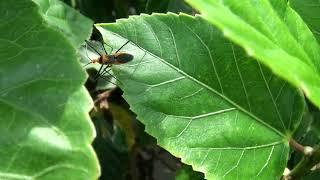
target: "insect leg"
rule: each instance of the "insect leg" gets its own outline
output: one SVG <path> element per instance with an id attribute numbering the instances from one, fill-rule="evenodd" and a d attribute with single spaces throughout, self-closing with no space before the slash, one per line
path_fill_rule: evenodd
<path id="1" fill-rule="evenodd" d="M 99 77 L 111 83 L 116 86 L 118 85 L 114 83 L 108 79 L 103 76 L 101 76 Z"/>
<path id="2" fill-rule="evenodd" d="M 106 68 L 101 75 L 103 78 L 105 74 L 107 74 L 115 79 L 117 79 L 115 80 L 122 84 L 120 80 L 119 80 L 113 75 L 109 72 L 111 69 L 111 68 L 107 70 Z M 109 80 L 109 82 L 110 82 L 110 81 Z M 112 83 L 112 82 L 111 81 L 111 83 Z M 114 84 L 114 83 L 113 82 L 113 84 Z"/>
<path id="3" fill-rule="evenodd" d="M 119 48 L 115 53 L 119 52 L 122 48 L 130 42 L 130 40 L 129 40 Z"/>
<path id="4" fill-rule="evenodd" d="M 99 78 L 101 72 L 101 75 L 105 70 L 106 69 L 112 65 L 108 65 L 102 64 L 99 69 L 97 73 L 96 74 L 94 79 L 98 80 L 97 79 Z"/>
<path id="5" fill-rule="evenodd" d="M 110 54 L 112 54 L 113 48 L 113 47 L 109 45 L 103 41 L 101 42 L 104 50 L 106 54 L 108 54 L 104 46 L 104 44 L 111 48 Z"/>
<path id="6" fill-rule="evenodd" d="M 89 47 L 90 45 L 90 49 L 91 48 L 100 56 L 102 56 L 90 43 L 88 40 L 85 40 L 86 43 Z"/>

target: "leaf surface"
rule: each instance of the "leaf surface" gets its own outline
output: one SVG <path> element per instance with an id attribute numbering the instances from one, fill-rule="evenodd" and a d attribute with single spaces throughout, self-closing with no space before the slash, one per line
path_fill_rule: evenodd
<path id="1" fill-rule="evenodd" d="M 43 17 L 46 21 L 52 28 L 56 29 L 64 34 L 74 46 L 79 47 L 85 40 L 89 38 L 92 29 L 93 21 L 86 17 L 82 15 L 77 11 L 64 3 L 58 0 L 32 0 L 39 5 L 41 12 Z"/>
<path id="2" fill-rule="evenodd" d="M 300 92 L 294 89 L 287 83 L 278 78 L 262 65 L 246 56 L 245 52 L 233 44 L 225 40 L 213 26 L 198 16 L 194 18 L 188 15 L 161 14 L 133 16 L 126 20 L 119 20 L 113 24 L 100 24 L 96 25 L 107 43 L 113 46 L 115 51 L 128 40 L 132 41 L 120 50 L 134 55 L 135 59 L 127 64 L 113 66 L 114 72 L 120 82 L 120 86 L 124 91 L 124 96 L 137 116 L 146 126 L 146 131 L 155 137 L 160 145 L 176 156 L 181 157 L 183 162 L 192 165 L 194 169 L 205 173 L 206 179 L 233 179 L 237 178 L 248 179 L 255 177 L 261 179 L 279 178 L 282 174 L 287 161 L 289 148 L 287 140 L 300 122 L 304 105 L 303 99 Z"/>
<path id="3" fill-rule="evenodd" d="M 320 2 L 317 0 L 289 0 L 290 4 L 290 5 L 303 19 L 308 25 L 311 30 L 319 42 L 320 42 L 320 19 L 318 18 L 320 15 Z"/>
<path id="4" fill-rule="evenodd" d="M 0 179 L 97 179 L 99 175 L 99 166 L 94 152 L 90 144 L 95 136 L 94 128 L 88 116 L 88 112 L 92 105 L 90 97 L 83 86 L 86 76 L 77 60 L 76 51 L 62 34 L 48 27 L 40 15 L 37 6 L 31 1 L 23 0 L 17 1 L 16 0 L 0 1 L 0 55 L 0 129 L 1 133 L 0 144 Z"/>
<path id="5" fill-rule="evenodd" d="M 320 60 L 320 48 L 315 37 L 304 22 L 296 12 L 288 5 L 287 0 L 244 0 L 240 3 L 236 0 L 187 0 L 191 5 L 199 10 L 206 19 L 223 31 L 224 35 L 243 47 L 249 55 L 255 58 L 260 62 L 271 68 L 274 73 L 285 79 L 295 86 L 302 89 L 307 97 L 320 109 Z"/>

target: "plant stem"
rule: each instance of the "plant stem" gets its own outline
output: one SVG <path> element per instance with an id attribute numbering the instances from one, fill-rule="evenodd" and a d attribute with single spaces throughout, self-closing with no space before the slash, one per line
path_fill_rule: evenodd
<path id="1" fill-rule="evenodd" d="M 303 146 L 297 142 L 293 139 L 290 139 L 289 144 L 289 145 L 295 149 L 297 151 L 304 153 L 305 149 L 304 146 Z"/>
<path id="2" fill-rule="evenodd" d="M 303 158 L 300 161 L 293 169 L 289 174 L 288 177 L 288 179 L 300 179 L 304 176 L 312 172 L 311 169 L 313 167 L 320 162 L 320 146 L 318 145 L 317 144 L 311 152 L 306 152 L 306 147 L 304 147 L 295 141 L 293 139 L 291 143 L 291 140 L 290 140 L 289 144 L 294 148 L 299 151 L 301 152 L 301 149 L 304 154 Z"/>

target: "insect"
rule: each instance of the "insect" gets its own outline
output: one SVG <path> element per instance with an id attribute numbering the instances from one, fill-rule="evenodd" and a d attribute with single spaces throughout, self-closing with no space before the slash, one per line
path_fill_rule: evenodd
<path id="1" fill-rule="evenodd" d="M 104 43 L 100 41 L 99 41 L 101 44 L 103 48 L 105 54 L 102 54 L 97 51 L 90 43 L 90 42 L 86 40 L 86 45 L 90 46 L 90 48 L 94 50 L 99 56 L 100 57 L 91 60 L 88 64 L 84 65 L 84 67 L 92 63 L 97 63 L 101 64 L 101 65 L 95 77 L 96 81 L 99 77 L 103 77 L 106 74 L 108 74 L 115 78 L 116 79 L 114 76 L 109 73 L 109 72 L 111 69 L 109 68 L 113 65 L 117 65 L 122 64 L 129 62 L 133 60 L 134 56 L 128 53 L 122 52 L 120 52 L 121 49 L 131 41 L 128 41 L 121 46 L 116 52 L 109 54 L 107 52 L 104 46 Z M 111 53 L 113 49 L 111 46 Z"/>

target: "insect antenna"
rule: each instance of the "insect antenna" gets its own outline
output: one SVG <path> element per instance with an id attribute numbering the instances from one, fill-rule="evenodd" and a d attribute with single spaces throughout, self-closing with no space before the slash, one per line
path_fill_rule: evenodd
<path id="1" fill-rule="evenodd" d="M 86 54 L 87 58 L 91 61 L 90 62 L 84 65 L 83 68 L 92 63 L 92 61 L 88 54 L 88 46 L 90 46 L 90 48 L 94 50 L 100 57 L 102 55 L 92 46 L 88 40 L 85 40 L 86 44 L 85 47 L 86 45 Z"/>

